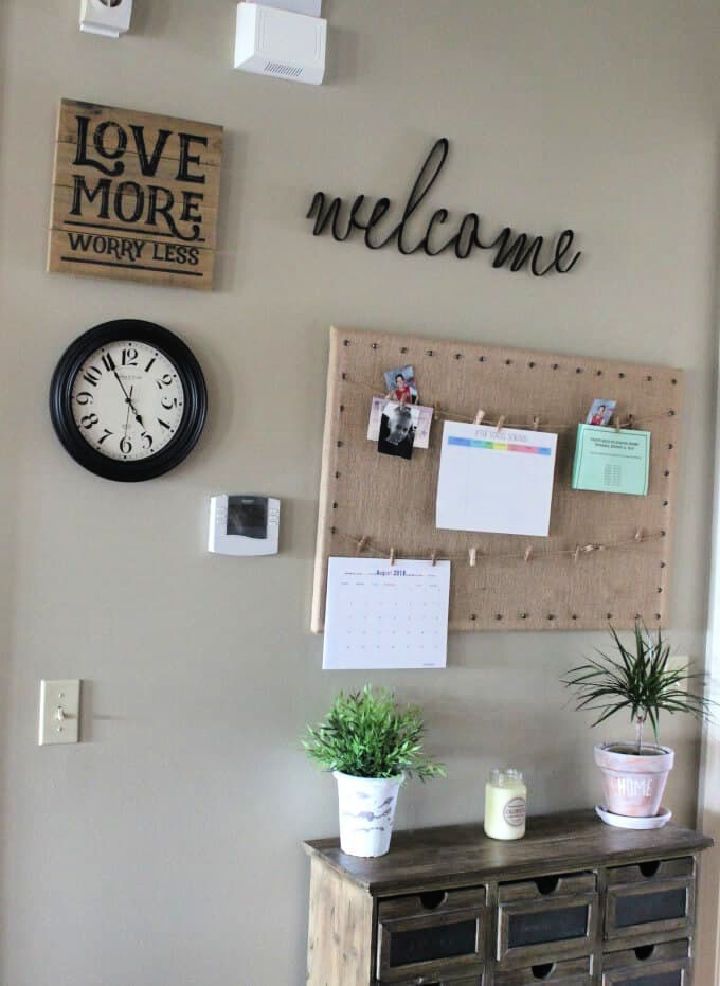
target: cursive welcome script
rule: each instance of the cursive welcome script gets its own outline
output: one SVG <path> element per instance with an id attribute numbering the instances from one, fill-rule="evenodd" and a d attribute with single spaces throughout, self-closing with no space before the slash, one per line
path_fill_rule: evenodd
<path id="1" fill-rule="evenodd" d="M 420 240 L 413 244 L 408 243 L 410 219 L 430 192 L 445 165 L 449 152 L 449 139 L 441 138 L 434 144 L 415 181 L 398 224 L 385 237 L 376 229 L 392 207 L 392 201 L 386 197 L 378 198 L 374 205 L 365 205 L 365 194 L 358 195 L 343 218 L 344 200 L 338 197 L 329 202 L 325 193 L 319 191 L 314 195 L 306 218 L 314 218 L 313 235 L 322 235 L 329 227 L 335 240 L 344 242 L 355 229 L 364 232 L 364 243 L 369 249 L 378 250 L 395 242 L 401 255 L 411 255 L 422 250 L 429 256 L 436 256 L 452 249 L 458 259 L 465 259 L 476 249 L 494 251 L 493 268 L 507 267 L 510 271 L 520 271 L 528 265 L 534 276 L 543 276 L 553 271 L 562 275 L 573 269 L 581 255 L 580 250 L 571 255 L 575 233 L 572 229 L 565 229 L 553 243 L 545 244 L 545 237 L 513 232 L 510 227 L 503 228 L 492 240 L 484 241 L 481 237 L 481 217 L 473 211 L 465 215 L 453 235 L 443 243 L 440 228 L 449 219 L 449 210 L 441 208 L 434 211 Z"/>

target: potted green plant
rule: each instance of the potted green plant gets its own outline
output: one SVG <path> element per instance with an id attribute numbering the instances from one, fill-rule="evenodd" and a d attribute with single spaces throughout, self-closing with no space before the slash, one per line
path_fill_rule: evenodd
<path id="1" fill-rule="evenodd" d="M 303 745 L 309 757 L 325 771 L 333 773 L 338 784 L 341 849 L 351 856 L 372 857 L 384 855 L 389 849 L 399 788 L 404 779 L 414 777 L 424 780 L 445 774 L 445 768 L 424 754 L 422 740 L 425 728 L 420 709 L 415 706 L 401 707 L 393 694 L 385 689 L 374 690 L 368 683 L 360 692 L 346 694 L 341 691 L 325 718 L 315 726 L 308 726 Z"/>
<path id="2" fill-rule="evenodd" d="M 711 701 L 703 695 L 689 690 L 689 686 L 704 679 L 704 675 L 691 673 L 687 664 L 670 663 L 670 645 L 664 641 L 660 629 L 655 637 L 638 620 L 635 625 L 632 649 L 625 646 L 614 629 L 610 628 L 616 654 L 598 653 L 597 657 L 571 669 L 563 680 L 564 684 L 576 692 L 578 710 L 590 710 L 599 713 L 592 725 L 597 726 L 618 712 L 627 710 L 635 729 L 635 741 L 615 741 L 598 744 L 594 749 L 595 761 L 603 773 L 607 811 L 613 815 L 634 818 L 651 818 L 658 816 L 668 776 L 673 765 L 674 751 L 659 743 L 659 721 L 661 712 L 690 714 L 701 720 L 711 719 Z M 652 729 L 653 739 L 649 742 L 645 736 L 648 723 Z"/>

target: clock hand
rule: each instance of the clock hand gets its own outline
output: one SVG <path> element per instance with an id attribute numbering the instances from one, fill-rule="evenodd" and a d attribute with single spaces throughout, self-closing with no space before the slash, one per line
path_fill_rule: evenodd
<path id="1" fill-rule="evenodd" d="M 133 388 L 131 387 L 130 393 L 127 397 L 126 402 L 128 406 L 126 416 L 126 420 L 124 428 L 124 435 L 126 439 L 129 425 L 129 420 L 131 408 L 131 400 L 132 392 Z"/>
<path id="2" fill-rule="evenodd" d="M 142 418 L 132 403 L 131 399 L 133 388 L 132 386 L 129 394 L 126 389 L 118 373 L 114 369 L 113 374 L 117 380 L 125 396 L 129 408 L 133 413 L 137 421 L 143 429 L 144 427 L 144 423 Z"/>

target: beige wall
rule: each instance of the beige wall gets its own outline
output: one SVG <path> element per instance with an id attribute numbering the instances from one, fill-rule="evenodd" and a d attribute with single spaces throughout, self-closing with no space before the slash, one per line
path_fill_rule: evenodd
<path id="1" fill-rule="evenodd" d="M 78 34 L 76 0 L 3 0 L 0 10 L 4 71 L 0 125 L 0 367 L 1 707 L 4 844 L 0 982 L 5 986 L 297 986 L 303 982 L 306 870 L 300 840 L 336 831 L 334 784 L 307 766 L 296 741 L 305 720 L 319 716 L 336 690 L 361 682 L 366 676 L 320 672 L 321 640 L 307 632 L 322 425 L 327 326 L 332 322 L 681 365 L 688 374 L 682 476 L 676 512 L 672 635 L 681 653 L 702 654 L 712 469 L 715 238 L 720 12 L 713 0 L 330 0 L 328 85 L 317 90 L 232 72 L 233 3 L 228 0 L 137 0 L 133 34 L 115 43 Z M 227 131 L 219 288 L 210 295 L 46 274 L 44 264 L 56 105 L 61 95 L 221 122 Z M 556 679 L 602 637 L 578 633 L 453 635 L 447 671 L 372 675 L 426 706 L 432 747 L 449 763 L 448 781 L 403 791 L 400 825 L 478 819 L 488 766 L 511 761 L 528 773 L 533 811 L 592 803 L 596 793 L 586 721 L 572 712 Z M 105 483 L 77 467 L 54 440 L 45 403 L 56 358 L 75 335 L 100 321 L 123 315 L 164 322 L 191 343 L 206 371 L 213 408 L 202 443 L 186 464 L 161 480 L 136 487 Z M 570 277 L 538 279 L 491 269 L 486 259 L 408 258 L 311 237 L 302 215 L 317 188 L 401 196 L 434 138 L 451 137 L 453 153 L 433 202 L 544 233 L 572 225 L 580 232 L 584 261 Z M 204 550 L 206 497 L 211 491 L 262 490 L 284 498 L 283 550 L 278 558 L 247 561 L 210 557 Z M 87 741 L 76 748 L 35 747 L 38 681 L 42 677 L 80 677 L 87 681 Z M 697 735 L 692 724 L 668 722 L 663 737 L 678 750 L 668 801 L 682 822 L 693 821 L 696 797 Z"/>

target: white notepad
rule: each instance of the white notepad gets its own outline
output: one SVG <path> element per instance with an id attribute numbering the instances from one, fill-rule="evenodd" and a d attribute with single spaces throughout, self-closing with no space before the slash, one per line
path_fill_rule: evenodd
<path id="1" fill-rule="evenodd" d="M 556 456 L 557 434 L 508 428 L 500 431 L 491 426 L 481 426 L 445 421 L 436 499 L 436 526 L 443 529 L 535 536 L 548 536 Z"/>
<path id="2" fill-rule="evenodd" d="M 437 561 L 434 567 L 430 560 L 397 560 L 392 567 L 387 558 L 357 558 L 329 557 L 328 568 L 323 664 L 324 669 L 432 668 L 446 667 L 450 581 L 450 561 Z"/>

